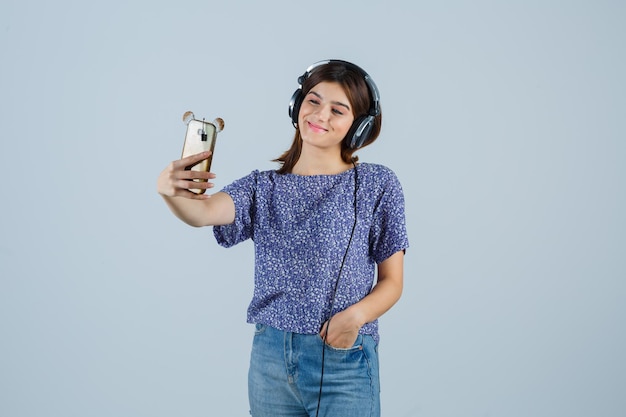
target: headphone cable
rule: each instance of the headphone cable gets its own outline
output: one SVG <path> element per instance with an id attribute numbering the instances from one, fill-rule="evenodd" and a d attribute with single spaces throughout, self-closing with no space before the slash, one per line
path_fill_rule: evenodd
<path id="1" fill-rule="evenodd" d="M 326 330 L 322 339 L 322 358 L 320 382 L 317 406 L 315 417 L 318 417 L 320 409 L 323 383 L 324 373 L 324 368 L 326 345 L 326 341 L 334 307 L 335 302 L 335 298 L 345 263 L 354 234 L 357 222 L 357 193 L 358 175 L 356 163 L 353 160 L 354 172 L 354 194 L 353 198 L 354 214 L 354 219 L 348 243 L 343 257 L 335 284 L 331 299 L 329 318 L 326 323 Z"/>

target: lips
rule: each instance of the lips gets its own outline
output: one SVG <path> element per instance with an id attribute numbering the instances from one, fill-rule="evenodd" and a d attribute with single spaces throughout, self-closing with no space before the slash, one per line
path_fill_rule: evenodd
<path id="1" fill-rule="evenodd" d="M 327 132 L 327 129 L 326 129 L 321 126 L 311 122 L 307 122 L 308 125 L 311 131 L 318 133 L 322 133 Z"/>

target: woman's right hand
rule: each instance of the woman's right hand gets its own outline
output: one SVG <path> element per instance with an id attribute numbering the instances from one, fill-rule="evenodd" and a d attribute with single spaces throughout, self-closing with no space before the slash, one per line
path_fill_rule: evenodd
<path id="1" fill-rule="evenodd" d="M 208 180 L 214 179 L 216 175 L 210 172 L 187 170 L 184 168 L 194 165 L 210 156 L 212 152 L 208 151 L 189 156 L 172 162 L 159 174 L 157 181 L 157 192 L 163 196 L 172 197 L 183 197 L 198 200 L 205 200 L 210 197 L 205 194 L 199 194 L 189 191 L 189 189 L 209 189 L 215 185 Z M 204 180 L 202 181 L 193 181 L 195 180 Z"/>

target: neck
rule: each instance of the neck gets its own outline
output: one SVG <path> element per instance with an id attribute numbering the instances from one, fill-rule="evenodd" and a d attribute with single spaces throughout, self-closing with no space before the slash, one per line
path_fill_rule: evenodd
<path id="1" fill-rule="evenodd" d="M 353 164 L 347 164 L 342 161 L 341 164 L 328 164 L 324 163 L 320 164 L 310 163 L 306 163 L 299 161 L 297 162 L 292 171 L 293 174 L 302 175 L 333 175 L 341 173 L 353 168 Z"/>
<path id="2" fill-rule="evenodd" d="M 304 149 L 298 161 L 293 168 L 292 173 L 300 175 L 332 175 L 341 173 L 353 168 L 354 164 L 344 162 L 339 153 L 327 154 L 329 153 L 322 154 L 318 153 L 314 155 L 310 152 L 305 152 Z"/>

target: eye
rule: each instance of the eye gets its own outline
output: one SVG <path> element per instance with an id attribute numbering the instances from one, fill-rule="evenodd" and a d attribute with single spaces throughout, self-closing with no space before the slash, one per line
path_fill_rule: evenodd
<path id="1" fill-rule="evenodd" d="M 310 101 L 308 102 L 314 105 L 318 105 L 320 104 L 319 100 L 312 98 L 311 98 L 307 101 Z"/>
<path id="2" fill-rule="evenodd" d="M 333 108 L 332 111 L 334 114 L 341 115 L 345 114 L 340 110 L 336 108 Z"/>

